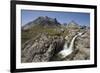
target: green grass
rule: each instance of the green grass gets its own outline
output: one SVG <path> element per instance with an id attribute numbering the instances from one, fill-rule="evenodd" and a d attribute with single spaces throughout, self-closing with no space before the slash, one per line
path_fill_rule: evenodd
<path id="1" fill-rule="evenodd" d="M 49 36 L 63 36 L 64 37 L 70 33 L 68 32 L 67 28 L 64 27 L 43 27 L 38 25 L 36 26 L 35 26 L 31 28 L 28 30 L 22 31 L 22 36 L 21 34 L 22 40 L 22 44 L 26 42 L 28 40 L 32 38 L 35 38 L 39 33 L 43 33 L 48 35 Z M 60 28 L 61 30 L 63 28 L 64 30 L 64 32 L 60 32 Z"/>
<path id="2" fill-rule="evenodd" d="M 40 33 L 45 33 L 51 36 L 55 36 L 57 34 L 61 34 L 59 32 L 54 29 L 60 30 L 59 29 L 61 28 L 59 27 L 53 27 L 55 28 L 50 27 L 46 28 L 41 26 L 34 26 L 36 27 L 32 27 L 32 28 L 28 30 L 22 31 L 21 37 L 22 41 L 22 44 L 28 40 L 32 38 L 34 38 Z"/>

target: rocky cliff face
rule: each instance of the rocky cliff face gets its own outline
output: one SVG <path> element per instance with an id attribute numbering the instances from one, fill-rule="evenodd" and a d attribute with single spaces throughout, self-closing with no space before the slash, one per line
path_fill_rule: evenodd
<path id="1" fill-rule="evenodd" d="M 25 29 L 27 28 L 29 30 L 24 30 L 22 32 L 22 39 L 23 43 L 22 41 L 21 57 L 21 61 L 22 63 L 33 62 L 44 62 L 55 61 L 59 61 L 76 60 L 86 60 L 90 59 L 90 28 L 83 27 L 81 28 L 77 23 L 73 21 L 66 25 L 66 27 L 58 27 L 62 25 L 55 19 L 52 19 L 48 17 L 40 17 L 38 18 L 32 22 L 31 22 L 26 25 L 28 26 L 24 26 Z M 77 37 L 74 43 L 74 50 L 70 55 L 63 59 L 61 59 L 55 55 L 58 53 L 62 50 L 63 50 L 64 43 L 67 41 L 68 42 L 68 46 L 69 46 L 72 39 L 78 32 L 84 32 L 84 33 L 81 37 Z M 67 40 L 65 40 L 65 36 L 67 36 Z M 34 26 L 34 24 L 36 25 L 40 25 L 38 26 Z M 52 27 L 53 25 L 53 29 Z M 57 27 L 54 27 L 55 26 Z"/>

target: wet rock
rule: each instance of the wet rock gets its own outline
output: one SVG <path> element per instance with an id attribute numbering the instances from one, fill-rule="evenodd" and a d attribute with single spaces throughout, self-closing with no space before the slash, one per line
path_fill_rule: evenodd
<path id="1" fill-rule="evenodd" d="M 75 40 L 75 43 L 74 43 L 74 50 L 73 53 L 69 55 L 68 57 L 66 57 L 65 59 L 62 59 L 66 61 L 66 60 L 89 60 L 90 59 L 90 32 L 88 31 L 85 32 L 81 37 L 77 37 L 77 39 Z M 76 49 L 77 51 L 75 51 Z M 67 38 L 69 38 L 67 37 Z M 84 31 L 83 31 L 84 32 Z M 69 39 L 68 39 L 69 40 Z"/>

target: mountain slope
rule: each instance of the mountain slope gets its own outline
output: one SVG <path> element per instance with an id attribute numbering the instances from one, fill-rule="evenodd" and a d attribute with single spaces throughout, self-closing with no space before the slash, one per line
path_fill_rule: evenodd
<path id="1" fill-rule="evenodd" d="M 50 27 L 48 26 L 53 27 L 60 26 L 61 25 L 57 20 L 56 18 L 51 18 L 46 16 L 43 16 L 39 17 L 36 19 L 28 23 L 21 28 L 25 30 L 26 29 L 28 29 L 34 26 L 38 25 L 44 27 Z"/>

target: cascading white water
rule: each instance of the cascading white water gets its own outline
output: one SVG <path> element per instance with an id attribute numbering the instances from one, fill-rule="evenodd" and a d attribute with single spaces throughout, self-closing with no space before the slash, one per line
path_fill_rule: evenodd
<path id="1" fill-rule="evenodd" d="M 68 44 L 67 41 L 65 42 L 63 50 L 58 53 L 58 54 L 56 55 L 61 56 L 61 58 L 64 58 L 72 53 L 74 49 L 73 46 L 74 46 L 74 42 L 77 37 L 82 35 L 82 33 L 79 33 L 77 34 L 73 37 L 69 46 L 68 48 Z M 66 35 L 66 37 L 67 37 L 67 36 Z M 66 39 L 66 38 L 65 37 L 65 39 Z"/>

